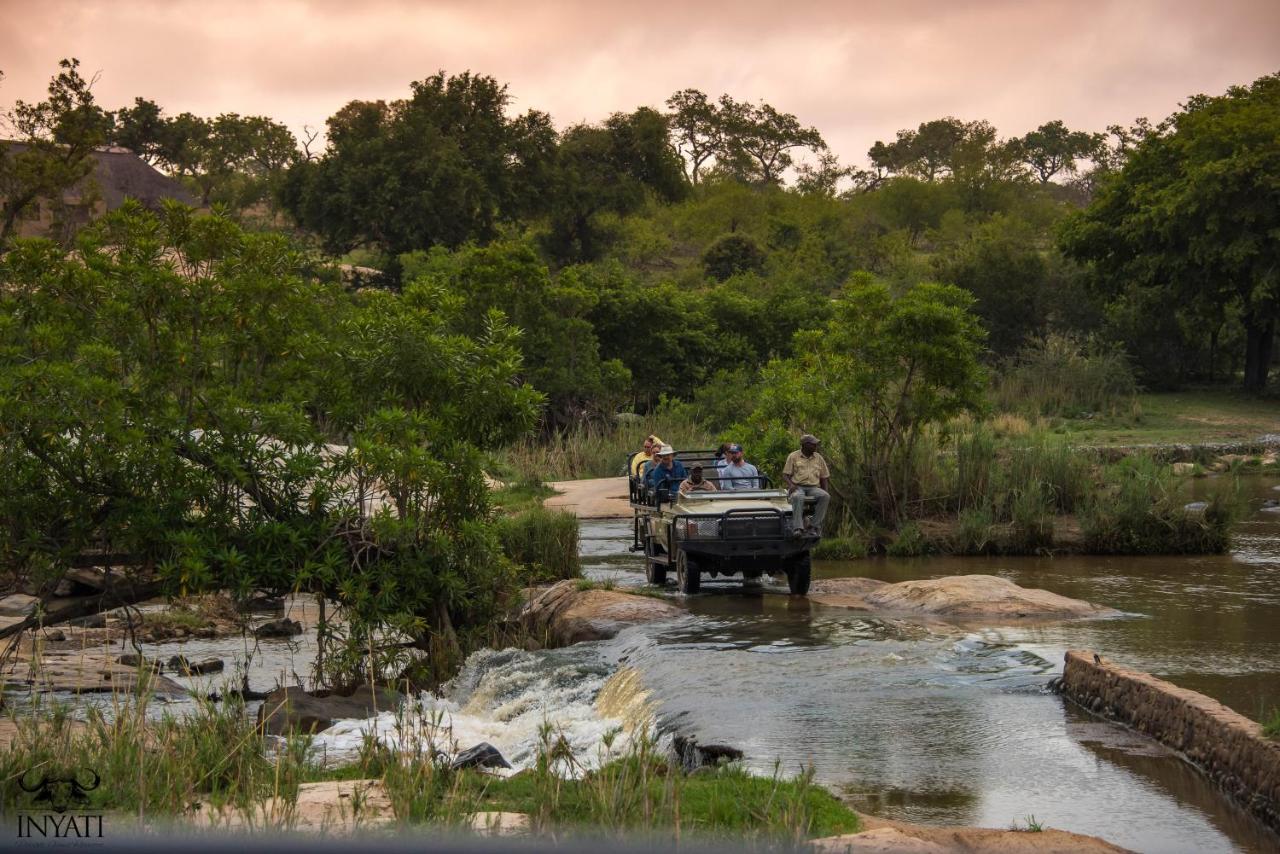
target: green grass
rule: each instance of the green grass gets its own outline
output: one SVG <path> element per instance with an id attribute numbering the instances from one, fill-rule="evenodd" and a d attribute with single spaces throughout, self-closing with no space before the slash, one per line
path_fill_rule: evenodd
<path id="1" fill-rule="evenodd" d="M 856 536 L 833 536 L 823 538 L 812 550 L 811 554 L 814 559 L 823 560 L 852 560 L 866 557 L 868 553 L 868 544 L 863 538 Z"/>
<path id="2" fill-rule="evenodd" d="M 507 514 L 512 514 L 541 507 L 545 499 L 558 493 L 537 478 L 525 478 L 507 484 L 491 492 L 490 497 L 495 508 Z"/>
<path id="3" fill-rule="evenodd" d="M 1253 440 L 1263 434 L 1275 433 L 1280 422 L 1280 400 L 1247 396 L 1227 390 L 1201 390 L 1172 393 L 1144 394 L 1138 396 L 1139 417 L 1106 417 L 1090 419 L 1065 419 L 1054 423 L 1054 429 L 1068 436 L 1072 444 L 1109 445 L 1162 444 L 1195 444 Z"/>
<path id="4" fill-rule="evenodd" d="M 26 806 L 30 798 L 18 782 L 92 767 L 101 777 L 85 808 L 144 823 L 185 820 L 198 803 L 203 814 L 256 815 L 256 830 L 288 829 L 301 782 L 380 779 L 391 804 L 395 832 L 418 826 L 463 831 L 477 811 L 524 812 L 536 835 L 635 838 L 638 834 L 667 843 L 701 838 L 725 840 L 752 849 L 795 846 L 810 838 L 858 831 L 857 815 L 814 781 L 811 766 L 789 777 L 777 766 L 771 776 L 757 777 L 734 765 L 701 769 L 687 776 L 670 756 L 643 737 L 619 752 L 613 748 L 620 731 L 609 732 L 597 748 L 604 765 L 588 771 L 551 724 L 544 725 L 536 766 L 505 780 L 474 770 L 452 771 L 435 746 L 448 742 L 443 720 L 437 716 L 410 722 L 411 711 L 402 711 L 402 724 L 427 737 L 405 739 L 407 747 L 394 751 L 368 738 L 355 763 L 327 768 L 309 761 L 307 737 L 268 742 L 241 703 L 201 703 L 191 716 L 147 721 L 148 690 L 135 697 L 118 694 L 111 720 L 90 706 L 85 724 L 74 722 L 68 705 L 52 704 L 37 715 L 20 719 L 12 747 L 0 753 L 0 812 Z M 275 814 L 265 827 L 258 806 L 268 798 L 278 798 Z"/>
<path id="5" fill-rule="evenodd" d="M 1263 737 L 1275 740 L 1280 740 L 1280 708 L 1272 708 L 1270 717 L 1262 721 L 1262 733 Z"/>
<path id="6" fill-rule="evenodd" d="M 731 839 L 739 843 L 797 843 L 810 838 L 855 832 L 860 828 L 856 814 L 826 790 L 813 783 L 811 769 L 788 779 L 776 771 L 771 777 L 753 776 L 737 766 L 725 766 L 686 777 L 679 769 L 642 748 L 630 756 L 609 763 L 577 780 L 551 779 L 541 770 L 533 769 L 506 779 L 481 778 L 472 785 L 483 785 L 479 800 L 482 809 L 525 813 L 534 817 L 542 827 L 593 833 L 641 834 L 656 838 Z"/>

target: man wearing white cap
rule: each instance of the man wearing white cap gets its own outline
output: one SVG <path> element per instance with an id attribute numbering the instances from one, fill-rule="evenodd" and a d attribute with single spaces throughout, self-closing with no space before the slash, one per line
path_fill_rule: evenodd
<path id="1" fill-rule="evenodd" d="M 827 491 L 830 474 L 826 461 L 817 451 L 821 442 L 812 434 L 804 434 L 800 441 L 800 450 L 792 452 L 787 458 L 782 473 L 787 486 L 793 513 L 793 536 L 801 536 L 804 531 L 803 510 L 806 497 L 816 498 L 811 531 L 820 535 L 830 497 Z"/>
<path id="2" fill-rule="evenodd" d="M 682 462 L 675 459 L 675 450 L 669 444 L 662 444 L 656 452 L 656 461 L 649 474 L 649 482 L 655 493 L 659 491 L 663 481 L 668 479 L 669 483 L 666 488 L 670 494 L 674 494 L 678 491 L 679 485 L 688 475 L 686 468 Z"/>

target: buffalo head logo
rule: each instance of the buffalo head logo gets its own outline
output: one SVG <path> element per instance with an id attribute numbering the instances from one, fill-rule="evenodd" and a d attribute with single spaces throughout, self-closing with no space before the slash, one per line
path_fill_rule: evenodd
<path id="1" fill-rule="evenodd" d="M 46 805 L 55 812 L 61 814 L 74 806 L 85 806 L 89 800 L 88 792 L 97 788 L 100 783 L 100 777 L 97 772 L 91 769 L 81 769 L 68 776 L 57 777 L 42 773 L 34 785 L 28 782 L 29 771 L 19 779 L 19 784 L 22 789 L 36 796 L 32 799 L 32 805 Z"/>

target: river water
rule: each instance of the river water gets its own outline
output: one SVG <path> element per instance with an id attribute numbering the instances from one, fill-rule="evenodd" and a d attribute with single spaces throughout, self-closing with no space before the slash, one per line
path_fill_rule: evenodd
<path id="1" fill-rule="evenodd" d="M 1126 618 L 1052 625 L 971 627 L 879 618 L 788 597 L 781 587 L 745 591 L 739 583 L 707 584 L 704 593 L 686 600 L 691 617 L 668 625 L 638 627 L 599 647 L 601 658 L 635 668 L 664 727 L 743 749 L 752 768 L 769 773 L 778 761 L 787 772 L 812 762 L 818 778 L 870 814 L 919 822 L 1003 827 L 1028 821 L 1089 834 L 1141 851 L 1280 850 L 1280 840 L 1224 798 L 1211 783 L 1171 752 L 1118 726 L 1095 719 L 1044 689 L 1069 648 L 1085 648 L 1207 694 L 1251 717 L 1280 704 L 1280 513 L 1260 509 L 1265 498 L 1280 498 L 1275 480 L 1258 479 L 1245 484 L 1249 508 L 1230 555 L 1144 558 L 967 558 L 873 559 L 815 564 L 817 577 L 867 576 L 889 581 L 980 573 L 1121 609 Z M 640 563 L 627 555 L 629 525 L 625 522 L 583 524 L 583 555 L 589 576 L 643 584 Z"/>
<path id="2" fill-rule="evenodd" d="M 1244 485 L 1249 506 L 1229 555 L 1143 558 L 934 558 L 814 563 L 817 577 L 866 576 L 891 581 L 981 572 L 1125 611 L 1125 618 L 1041 626 L 970 626 L 879 617 L 790 597 L 783 586 L 706 581 L 700 595 L 680 598 L 689 613 L 670 622 L 633 627 L 612 640 L 547 651 L 488 650 L 476 654 L 439 696 L 423 695 L 414 721 L 388 713 L 373 721 L 344 721 L 316 737 L 316 748 L 338 761 L 355 754 L 367 732 L 393 743 L 428 740 L 447 753 L 489 740 L 519 769 L 532 763 L 549 724 L 570 746 L 584 769 L 606 759 L 602 744 L 620 727 L 613 749 L 624 750 L 628 735 L 651 727 L 741 748 L 753 771 L 791 774 L 812 763 L 817 779 L 866 813 L 924 823 L 1006 827 L 1029 822 L 1094 835 L 1139 851 L 1280 851 L 1280 839 L 1224 798 L 1199 772 L 1154 742 L 1092 717 L 1044 689 L 1069 648 L 1085 648 L 1207 694 L 1251 717 L 1280 704 L 1280 512 L 1262 509 L 1265 499 L 1280 499 L 1278 481 L 1258 478 Z M 306 681 L 315 638 L 309 631 L 294 642 L 222 639 L 145 650 L 150 655 L 220 656 L 237 663 L 237 673 L 179 681 L 204 689 L 237 680 L 245 658 L 253 688 Z M 624 587 L 644 585 L 642 560 L 630 552 L 630 520 L 583 522 L 581 552 L 586 575 Z M 294 602 L 289 613 L 307 622 L 309 602 Z"/>

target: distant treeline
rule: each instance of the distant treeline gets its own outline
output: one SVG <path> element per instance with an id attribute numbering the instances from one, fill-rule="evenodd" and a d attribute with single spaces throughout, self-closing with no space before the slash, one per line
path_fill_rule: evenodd
<path id="1" fill-rule="evenodd" d="M 629 407 L 652 408 L 662 396 L 714 399 L 718 387 L 745 387 L 772 356 L 788 356 L 795 331 L 825 326 L 833 298 L 857 273 L 869 273 L 899 294 L 924 281 L 954 284 L 968 291 L 987 335 L 985 360 L 1000 367 L 1052 334 L 1076 341 L 1082 350 L 1117 352 L 1149 389 L 1232 380 L 1255 392 L 1265 389 L 1280 308 L 1280 78 L 1269 76 L 1216 97 L 1196 96 L 1170 118 L 1087 133 L 1055 119 L 1020 137 L 1002 138 L 990 123 L 944 116 L 872 145 L 865 167 L 840 164 L 816 129 L 770 104 L 682 89 L 658 109 L 646 107 L 558 130 L 541 110 L 511 114 L 508 87 L 486 75 L 439 73 L 411 84 L 408 97 L 393 101 L 352 101 L 329 118 L 324 148 L 265 117 L 168 115 L 146 98 L 113 112 L 98 108 L 73 59 L 51 83 L 48 101 L 16 104 L 12 123 L 33 147 L 0 161 L 5 230 L 25 205 L 82 170 L 73 155 L 105 142 L 129 147 L 162 170 L 188 181 L 204 200 L 270 228 L 288 228 L 330 257 L 378 269 L 392 288 L 424 275 L 450 287 L 478 327 L 495 307 L 522 329 L 529 380 L 549 395 L 552 424 Z M 58 169 L 36 167 L 57 156 Z"/>

